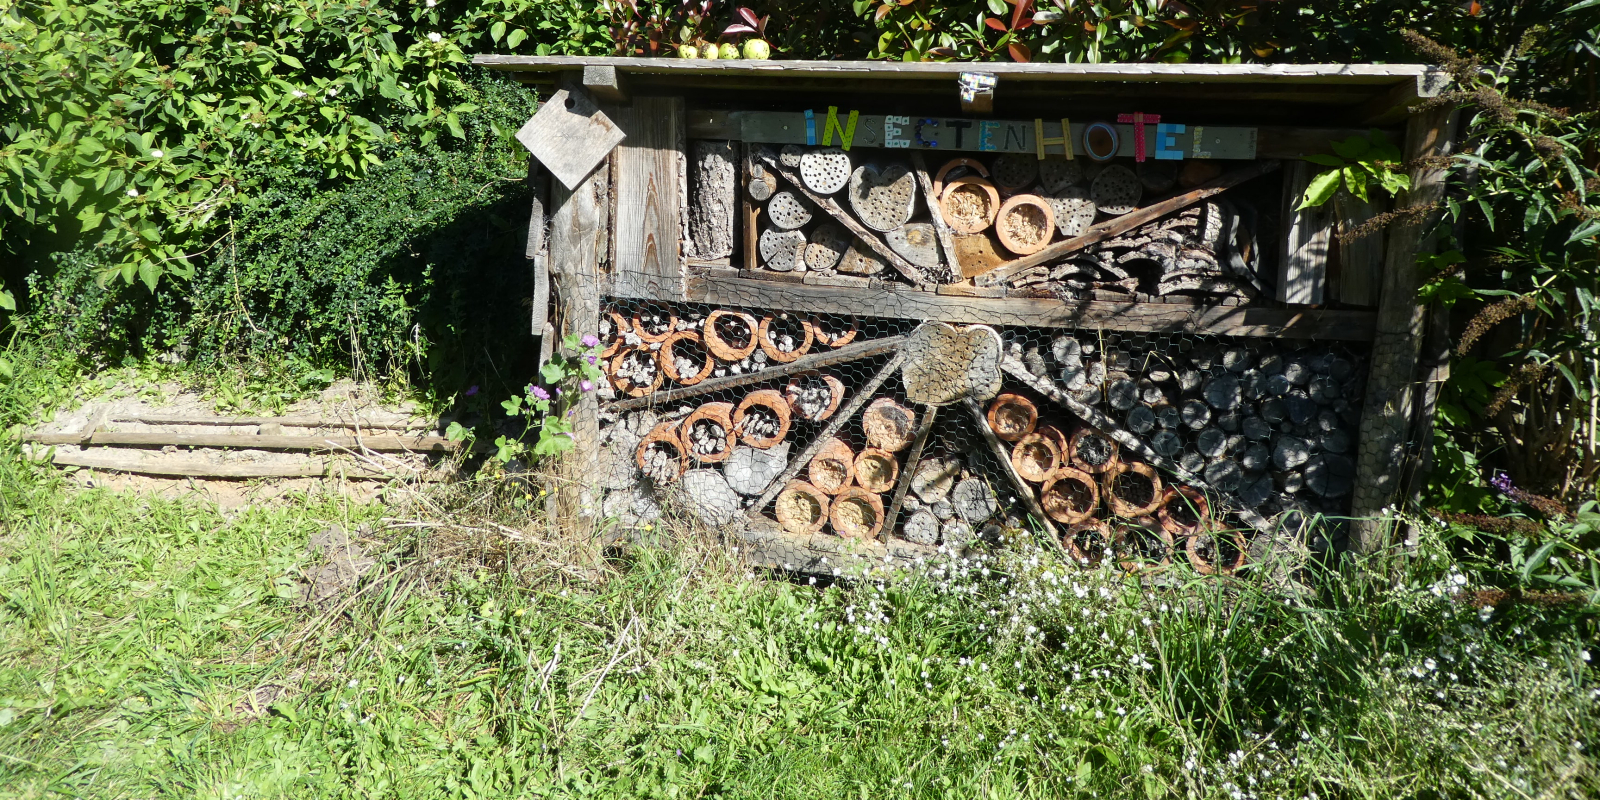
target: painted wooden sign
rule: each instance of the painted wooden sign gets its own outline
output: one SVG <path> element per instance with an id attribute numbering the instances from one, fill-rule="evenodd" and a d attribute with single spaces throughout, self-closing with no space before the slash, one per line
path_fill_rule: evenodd
<path id="1" fill-rule="evenodd" d="M 950 151 L 967 151 L 1045 155 L 1086 156 L 1096 159 L 1142 156 L 1159 160 L 1206 159 L 1256 159 L 1257 129 L 1252 127 L 1196 126 L 1162 121 L 1156 114 L 1122 114 L 1128 122 L 1053 120 L 998 120 L 863 114 L 834 108 L 799 112 L 740 111 L 729 114 L 743 141 L 764 143 Z M 1063 125 L 1071 132 L 1063 143 Z"/>

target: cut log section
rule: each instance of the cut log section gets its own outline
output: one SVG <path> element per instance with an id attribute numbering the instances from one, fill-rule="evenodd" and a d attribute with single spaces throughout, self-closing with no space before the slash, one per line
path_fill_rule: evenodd
<path id="1" fill-rule="evenodd" d="M 1097 207 L 1084 188 L 1073 186 L 1069 186 L 1053 191 L 1046 199 L 1052 212 L 1058 232 L 1065 238 L 1074 238 L 1085 234 L 1093 224 L 1097 213 Z"/>
<path id="2" fill-rule="evenodd" d="M 979 477 L 971 477 L 961 481 L 951 490 L 950 501 L 957 518 L 975 527 L 986 521 L 999 511 L 998 500 L 989 484 Z"/>
<path id="3" fill-rule="evenodd" d="M 905 357 L 901 376 L 907 398 L 920 405 L 947 405 L 968 397 L 978 400 L 988 400 L 998 394 L 1003 378 L 999 365 L 1003 345 L 998 332 L 989 326 L 973 325 L 958 329 L 944 322 L 928 321 L 921 324 L 909 337 L 903 350 Z"/>
<path id="4" fill-rule="evenodd" d="M 732 421 L 734 431 L 743 442 L 757 449 L 766 449 L 776 446 L 787 437 L 791 422 L 791 408 L 784 394 L 771 389 L 753 391 L 741 401 L 733 413 Z"/>
<path id="5" fill-rule="evenodd" d="M 1132 519 L 1122 520 L 1113 525 L 1112 550 L 1117 554 L 1119 566 L 1126 572 L 1141 572 L 1170 564 L 1174 543 L 1172 537 L 1163 530 L 1157 520 L 1147 515 Z"/>
<path id="6" fill-rule="evenodd" d="M 849 275 L 856 275 L 867 276 L 878 275 L 887 269 L 888 264 L 881 256 L 862 244 L 858 239 L 851 243 L 839 261 L 837 267 L 837 271 Z"/>
<path id="7" fill-rule="evenodd" d="M 635 334 L 646 343 L 661 343 L 678 330 L 679 318 L 669 310 L 646 308 L 632 313 L 631 325 Z"/>
<path id="8" fill-rule="evenodd" d="M 1095 474 L 1105 473 L 1116 467 L 1119 462 L 1119 446 L 1115 440 L 1091 427 L 1084 426 L 1074 432 L 1069 442 L 1068 458 L 1071 465 Z"/>
<path id="9" fill-rule="evenodd" d="M 1209 528 L 1211 516 L 1209 503 L 1202 492 L 1191 487 L 1182 486 L 1166 490 L 1166 498 L 1158 513 L 1158 519 L 1163 529 L 1176 539 L 1182 537 L 1195 535 Z"/>
<path id="10" fill-rule="evenodd" d="M 853 314 L 846 317 L 839 315 L 819 315 L 811 317 L 810 321 L 816 344 L 832 349 L 842 347 L 853 341 L 859 333 L 859 319 Z"/>
<path id="11" fill-rule="evenodd" d="M 1055 438 L 1035 430 L 1021 438 L 1011 450 L 1011 463 L 1017 472 L 1024 480 L 1036 483 L 1043 483 L 1061 466 L 1062 452 Z"/>
<path id="12" fill-rule="evenodd" d="M 746 190 L 751 200 L 760 203 L 766 202 L 777 192 L 777 176 L 770 171 L 758 160 L 751 159 L 750 168 L 750 176 L 746 185 Z"/>
<path id="13" fill-rule="evenodd" d="M 985 179 L 977 177 L 965 177 L 953 181 L 945 187 L 938 202 L 944 219 L 956 234 L 974 234 L 982 232 L 992 225 L 1001 205 L 999 195 L 992 183 Z"/>
<path id="14" fill-rule="evenodd" d="M 972 278 L 986 273 L 997 268 L 1006 262 L 1006 258 L 1000 253 L 992 236 L 984 233 L 953 236 L 954 255 L 961 278 Z"/>
<path id="15" fill-rule="evenodd" d="M 759 251 L 764 265 L 767 269 L 780 272 L 791 272 L 803 265 L 803 253 L 808 244 L 805 234 L 798 230 L 782 230 L 778 228 L 769 228 L 761 233 L 759 244 Z"/>
<path id="16" fill-rule="evenodd" d="M 804 260 L 808 269 L 820 272 L 835 268 L 850 246 L 852 239 L 848 232 L 840 225 L 834 222 L 825 222 L 815 227 L 810 235 L 804 251 Z"/>
<path id="17" fill-rule="evenodd" d="M 757 341 L 763 352 L 770 358 L 779 363 L 793 362 L 806 354 L 810 349 L 814 341 L 814 332 L 809 322 L 803 318 L 787 313 L 781 313 L 775 316 L 765 316 L 758 325 Z"/>
<path id="18" fill-rule="evenodd" d="M 670 379 L 683 386 L 693 386 L 709 377 L 716 363 L 697 332 L 693 330 L 676 331 L 663 342 L 656 354 L 661 371 Z"/>
<path id="19" fill-rule="evenodd" d="M 1102 490 L 1113 515 L 1124 518 L 1137 518 L 1155 513 L 1164 500 L 1162 481 L 1154 469 L 1150 465 L 1140 462 L 1120 463 L 1104 474 Z"/>
<path id="20" fill-rule="evenodd" d="M 850 485 L 854 477 L 854 468 L 855 454 L 848 444 L 837 438 L 830 438 L 823 445 L 811 462 L 808 468 L 808 476 L 812 485 L 825 494 L 836 495 Z"/>
<path id="21" fill-rule="evenodd" d="M 614 388 L 629 397 L 642 397 L 659 389 L 665 378 L 655 355 L 646 345 L 622 348 L 608 364 L 608 375 Z"/>
<path id="22" fill-rule="evenodd" d="M 859 165 L 852 174 L 849 184 L 849 202 L 858 219 L 872 229 L 882 232 L 892 231 L 906 224 L 912 216 L 916 198 L 916 178 L 904 164 L 894 163 L 880 169 L 872 165 Z"/>
<path id="23" fill-rule="evenodd" d="M 716 463 L 726 460 L 732 453 L 735 442 L 735 432 L 731 416 L 735 405 L 727 402 L 713 402 L 704 404 L 693 411 L 685 418 L 679 435 L 690 457 L 702 463 Z"/>
<path id="24" fill-rule="evenodd" d="M 1049 158 L 1038 163 L 1039 179 L 1046 191 L 1055 194 L 1082 182 L 1083 176 L 1081 165 L 1077 159 Z"/>
<path id="25" fill-rule="evenodd" d="M 724 361 L 737 362 L 749 356 L 757 346 L 758 321 L 751 315 L 741 311 L 714 310 L 706 317 L 702 330 L 702 340 L 713 356 Z"/>
<path id="26" fill-rule="evenodd" d="M 856 457 L 853 468 L 855 479 L 860 486 L 868 491 L 881 494 L 893 490 L 899 476 L 899 463 L 892 453 L 877 448 L 867 447 Z"/>
<path id="27" fill-rule="evenodd" d="M 1135 210 L 1144 188 L 1137 175 L 1126 167 L 1119 165 L 1111 165 L 1104 168 L 1092 182 L 1090 196 L 1099 211 L 1111 215 L 1122 215 Z"/>
<path id="28" fill-rule="evenodd" d="M 679 421 L 668 421 L 656 425 L 640 442 L 636 450 L 636 461 L 642 473 L 657 484 L 669 484 L 677 480 L 685 470 L 687 461 L 686 450 L 678 434 L 680 426 Z"/>
<path id="29" fill-rule="evenodd" d="M 909 222 L 900 228 L 887 232 L 884 238 L 889 247 L 908 261 L 920 267 L 931 269 L 939 265 L 938 243 L 933 224 L 924 222 Z"/>
<path id="30" fill-rule="evenodd" d="M 915 416 L 911 410 L 886 397 L 880 397 L 872 401 L 863 413 L 860 425 L 870 446 L 891 453 L 899 452 L 911 444 L 916 434 Z"/>
<path id="31" fill-rule="evenodd" d="M 1029 187 L 1039 175 L 1039 161 L 1035 156 L 1022 154 L 1003 154 L 994 159 L 991 169 L 991 177 L 996 187 L 1009 192 L 1019 192 Z"/>
<path id="32" fill-rule="evenodd" d="M 902 535 L 906 540 L 919 544 L 931 546 L 937 544 L 940 526 L 940 520 L 931 510 L 924 508 L 912 513 L 902 526 Z"/>
<path id="33" fill-rule="evenodd" d="M 865 541 L 875 538 L 883 526 L 883 501 L 877 494 L 860 487 L 848 487 L 838 494 L 831 504 L 829 519 L 835 533 L 843 537 Z"/>
<path id="34" fill-rule="evenodd" d="M 810 373 L 794 377 L 786 387 L 785 394 L 791 409 L 796 415 L 813 422 L 824 422 L 835 413 L 844 397 L 845 391 L 842 381 L 830 374 Z"/>
<path id="35" fill-rule="evenodd" d="M 807 188 L 820 195 L 832 195 L 844 188 L 849 183 L 852 173 L 852 166 L 849 155 L 838 147 L 825 147 L 809 151 L 801 156 L 798 167 L 800 176 Z"/>
<path id="36" fill-rule="evenodd" d="M 923 502 L 930 505 L 945 501 L 960 475 L 961 469 L 961 460 L 955 457 L 938 458 L 923 458 L 914 468 L 910 483 L 910 489 Z"/>
<path id="37" fill-rule="evenodd" d="M 1001 440 L 1015 443 L 1034 431 L 1038 418 L 1037 407 L 1032 401 L 1023 396 L 1010 393 L 1005 393 L 996 397 L 987 410 L 986 418 L 990 427 Z"/>
<path id="38" fill-rule="evenodd" d="M 1111 527 L 1103 520 L 1091 519 L 1075 524 L 1064 531 L 1061 538 L 1062 545 L 1071 559 L 1083 566 L 1096 566 L 1101 563 L 1107 550 L 1111 548 L 1114 537 Z"/>
<path id="39" fill-rule="evenodd" d="M 1093 475 L 1072 467 L 1061 467 L 1048 477 L 1041 491 L 1041 504 L 1046 514 L 1055 520 L 1069 526 L 1084 522 L 1094 515 L 1099 507 L 1100 493 Z"/>
<path id="40" fill-rule="evenodd" d="M 775 501 L 774 512 L 781 527 L 791 533 L 808 534 L 818 532 L 828 520 L 831 502 L 828 496 L 809 483 L 796 480 L 788 484 Z"/>
<path id="41" fill-rule="evenodd" d="M 810 222 L 813 216 L 809 208 L 793 192 L 781 191 L 773 195 L 768 202 L 766 209 L 768 217 L 778 229 L 786 231 L 799 229 Z"/>
<path id="42" fill-rule="evenodd" d="M 1231 574 L 1243 566 L 1247 558 L 1248 547 L 1242 535 L 1236 531 L 1223 531 L 1213 530 L 1190 537 L 1185 544 L 1188 561 L 1202 575 Z"/>
<path id="43" fill-rule="evenodd" d="M 1018 194 L 1006 201 L 997 212 L 995 228 L 1001 243 L 1006 249 L 1017 255 L 1028 255 L 1043 249 L 1050 243 L 1056 225 L 1052 208 L 1042 197 L 1030 194 Z"/>

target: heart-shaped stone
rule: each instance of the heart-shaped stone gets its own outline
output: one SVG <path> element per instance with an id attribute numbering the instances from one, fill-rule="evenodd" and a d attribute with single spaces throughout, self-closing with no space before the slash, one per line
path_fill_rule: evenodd
<path id="1" fill-rule="evenodd" d="M 910 220 L 914 209 L 916 194 L 916 178 L 903 164 L 893 163 L 881 170 L 872 165 L 861 165 L 852 175 L 849 188 L 849 203 L 859 219 L 869 227 L 885 233 L 898 228 Z"/>
<path id="2" fill-rule="evenodd" d="M 903 350 L 905 357 L 901 372 L 907 398 L 916 404 L 940 406 L 951 404 L 967 397 L 980 401 L 991 399 L 999 393 L 1002 381 L 1001 362 L 1002 344 L 999 334 L 989 326 L 975 325 L 959 329 L 944 322 L 928 321 L 919 326 L 910 336 Z"/>
<path id="3" fill-rule="evenodd" d="M 841 148 L 829 147 L 806 152 L 800 159 L 799 169 L 802 182 L 812 191 L 822 195 L 830 195 L 836 193 L 849 182 L 852 172 L 850 157 Z"/>

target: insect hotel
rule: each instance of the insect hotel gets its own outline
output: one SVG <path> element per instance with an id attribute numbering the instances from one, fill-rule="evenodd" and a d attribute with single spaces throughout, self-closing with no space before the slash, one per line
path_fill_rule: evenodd
<path id="1" fill-rule="evenodd" d="M 1129 570 L 1186 559 L 1202 572 L 1230 572 L 1284 536 L 1326 547 L 1376 550 L 1391 534 L 1372 518 L 1393 502 L 1420 461 L 1438 368 L 1422 353 L 1426 316 L 1416 303 L 1417 257 L 1430 221 L 1412 214 L 1364 238 L 1340 237 L 1390 207 L 1430 205 L 1444 188 L 1426 158 L 1448 151 L 1451 113 L 1425 104 L 1445 83 L 1439 71 L 1419 66 L 1208 66 L 800 62 L 481 56 L 476 61 L 535 87 L 544 102 L 517 137 L 534 154 L 528 252 L 536 273 L 533 325 L 548 349 L 571 333 L 600 339 L 606 383 L 576 405 L 570 507 L 593 527 L 638 528 L 674 506 L 729 532 L 728 542 L 753 563 L 815 573 L 929 557 L 1032 529 L 1076 560 L 1114 558 Z M 1302 159 L 1377 128 L 1402 145 L 1412 188 L 1397 201 L 1372 195 L 1302 209 L 1300 198 L 1321 167 Z"/>

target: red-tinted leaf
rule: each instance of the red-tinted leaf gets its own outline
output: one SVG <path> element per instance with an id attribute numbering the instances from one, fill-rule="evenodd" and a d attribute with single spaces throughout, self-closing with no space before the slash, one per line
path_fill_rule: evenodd
<path id="1" fill-rule="evenodd" d="M 955 58 L 958 54 L 952 47 L 932 47 L 927 53 L 928 56 L 940 58 Z"/>
<path id="2" fill-rule="evenodd" d="M 1466 11 L 1471 16 L 1476 16 L 1480 15 L 1482 8 L 1481 4 L 1475 0 L 1472 0 L 1466 4 Z"/>
<path id="3" fill-rule="evenodd" d="M 755 33 L 755 28 L 744 24 L 735 23 L 727 27 L 724 31 L 725 36 L 730 35 L 750 33 Z"/>
<path id="4" fill-rule="evenodd" d="M 758 27 L 760 23 L 755 13 L 750 9 L 746 7 L 738 7 L 737 12 L 738 16 L 753 30 Z"/>
<path id="5" fill-rule="evenodd" d="M 1198 21 L 1193 19 L 1169 19 L 1162 22 L 1176 29 L 1184 31 L 1194 31 L 1198 26 Z"/>
<path id="6" fill-rule="evenodd" d="M 1033 5 L 1033 0 L 1019 0 L 1015 4 L 1011 18 L 1011 29 L 1018 30 L 1025 26 L 1024 19 L 1031 16 L 1031 12 Z M 1031 24 L 1031 19 L 1027 19 L 1026 24 Z"/>
<path id="7" fill-rule="evenodd" d="M 875 14 L 875 21 L 880 22 L 892 12 L 894 8 L 892 5 L 885 3 L 878 8 Z"/>
<path id="8" fill-rule="evenodd" d="M 1007 44 L 1008 53 L 1014 62 L 1026 63 L 1031 60 L 1031 51 L 1024 43 L 1014 41 Z"/>
<path id="9" fill-rule="evenodd" d="M 1006 32 L 1009 30 L 1002 21 L 996 18 L 990 17 L 985 19 L 985 25 L 994 30 L 1001 32 Z"/>
<path id="10" fill-rule="evenodd" d="M 770 15 L 760 17 L 759 25 L 757 27 L 758 36 L 765 37 L 765 29 L 770 18 Z"/>

